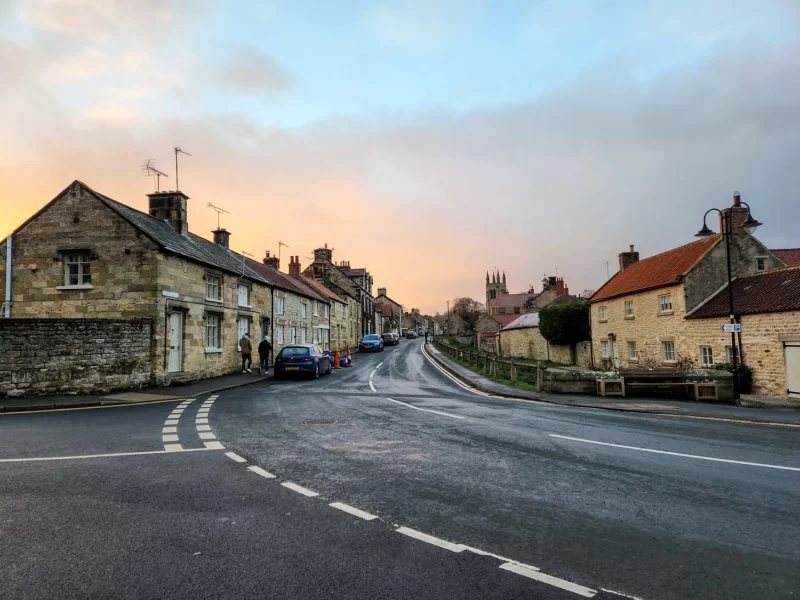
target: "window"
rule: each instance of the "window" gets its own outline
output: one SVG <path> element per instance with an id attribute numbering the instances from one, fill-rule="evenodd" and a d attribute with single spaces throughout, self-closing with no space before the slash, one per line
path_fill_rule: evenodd
<path id="1" fill-rule="evenodd" d="M 520 314 L 520 307 L 515 307 L 514 310 L 514 314 Z"/>
<path id="2" fill-rule="evenodd" d="M 244 335 L 250 333 L 250 319 L 244 317 L 238 318 L 237 350 L 241 351 L 241 346 L 239 346 L 239 342 Z"/>
<path id="3" fill-rule="evenodd" d="M 503 314 L 504 316 L 505 312 L 505 308 L 499 308 L 499 314 Z"/>
<path id="4" fill-rule="evenodd" d="M 766 270 L 766 261 L 765 257 L 757 257 L 756 260 L 757 271 L 762 271 Z"/>
<path id="5" fill-rule="evenodd" d="M 675 346 L 673 342 L 662 342 L 663 358 L 665 362 L 676 362 Z"/>
<path id="6" fill-rule="evenodd" d="M 290 330 L 290 343 L 292 344 L 296 344 L 297 342 L 297 328 L 295 327 L 291 327 Z"/>
<path id="7" fill-rule="evenodd" d="M 325 318 L 329 318 L 330 316 L 330 306 L 326 304 L 324 306 L 324 316 Z"/>
<path id="8" fill-rule="evenodd" d="M 732 364 L 734 359 L 734 353 L 736 356 L 738 360 L 738 348 L 735 349 L 731 346 L 726 346 L 726 350 L 727 362 Z"/>
<path id="9" fill-rule="evenodd" d="M 628 357 L 629 361 L 638 361 L 638 357 L 637 344 L 635 341 L 628 341 L 627 343 L 628 353 Z"/>
<path id="10" fill-rule="evenodd" d="M 206 293 L 206 300 L 222 301 L 221 288 L 221 278 L 213 275 L 205 275 Z"/>
<path id="11" fill-rule="evenodd" d="M 659 306 L 659 312 L 667 312 L 672 311 L 671 294 L 667 294 L 658 296 Z"/>
<path id="12" fill-rule="evenodd" d="M 276 331 L 277 344 L 282 345 L 284 344 L 284 327 L 282 326 L 277 326 Z"/>
<path id="13" fill-rule="evenodd" d="M 306 342 L 307 344 L 307 328 L 303 327 L 305 328 L 301 328 L 301 343 L 305 344 Z"/>
<path id="14" fill-rule="evenodd" d="M 277 305 L 276 310 L 278 315 L 283 315 L 284 313 L 284 298 L 278 298 L 277 301 Z"/>
<path id="15" fill-rule="evenodd" d="M 301 317 L 303 318 L 307 318 L 307 305 L 306 303 L 302 303 L 301 306 Z"/>
<path id="16" fill-rule="evenodd" d="M 205 316 L 205 347 L 211 349 L 217 349 L 221 347 L 220 332 L 220 315 L 216 314 L 208 313 Z"/>
<path id="17" fill-rule="evenodd" d="M 625 317 L 628 318 L 632 318 L 634 315 L 634 309 L 633 302 L 631 301 L 625 301 L 624 305 Z"/>
<path id="18" fill-rule="evenodd" d="M 607 307 L 603 306 L 598 309 L 598 318 L 600 322 L 606 322 L 607 320 Z"/>
<path id="19" fill-rule="evenodd" d="M 313 302 L 314 313 L 313 311 L 314 316 L 319 316 L 319 310 L 318 303 L 315 299 Z"/>
<path id="20" fill-rule="evenodd" d="M 609 358 L 609 342 L 607 341 L 601 341 L 601 356 L 604 360 Z"/>
<path id="21" fill-rule="evenodd" d="M 713 351 L 711 346 L 704 345 L 700 347 L 701 351 L 701 364 L 704 366 L 712 366 L 714 363 L 713 355 Z"/>
<path id="22" fill-rule="evenodd" d="M 64 256 L 65 273 L 64 286 L 86 286 L 91 285 L 91 277 L 89 257 L 88 253 L 73 253 Z"/>
<path id="23" fill-rule="evenodd" d="M 246 285 L 239 284 L 237 290 L 238 288 L 238 306 L 243 307 L 250 307 L 250 288 Z"/>

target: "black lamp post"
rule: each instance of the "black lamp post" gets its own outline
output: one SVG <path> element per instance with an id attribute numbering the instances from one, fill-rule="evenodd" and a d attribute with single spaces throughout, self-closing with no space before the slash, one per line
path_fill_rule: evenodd
<path id="1" fill-rule="evenodd" d="M 711 208 L 705 214 L 703 220 L 703 227 L 697 232 L 696 237 L 707 237 L 715 234 L 706 224 L 707 215 L 714 211 L 719 213 L 724 223 L 724 230 L 722 234 L 726 240 L 727 274 L 730 324 L 736 324 L 736 317 L 734 311 L 734 298 L 732 284 L 731 251 L 730 239 L 733 233 L 732 220 L 733 209 L 744 205 L 747 209 L 747 217 L 741 226 L 748 234 L 753 234 L 762 223 L 753 218 L 748 204 L 739 200 L 739 193 L 735 191 L 734 196 L 736 200 L 732 206 L 726 210 Z M 739 354 L 737 349 L 735 333 L 731 327 L 731 336 L 734 395 L 734 400 L 738 403 L 740 396 Z"/>

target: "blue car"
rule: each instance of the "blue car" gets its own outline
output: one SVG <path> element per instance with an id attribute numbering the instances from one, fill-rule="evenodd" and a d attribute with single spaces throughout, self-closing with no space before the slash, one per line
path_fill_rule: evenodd
<path id="1" fill-rule="evenodd" d="M 363 337 L 359 345 L 360 352 L 372 351 L 381 352 L 384 350 L 384 344 L 380 335 L 376 334 L 369 334 Z"/>
<path id="2" fill-rule="evenodd" d="M 333 367 L 331 357 L 318 346 L 313 344 L 303 344 L 285 346 L 276 357 L 274 367 L 276 380 L 288 375 L 301 373 L 310 374 L 313 378 L 317 378 L 322 374 L 330 374 Z"/>

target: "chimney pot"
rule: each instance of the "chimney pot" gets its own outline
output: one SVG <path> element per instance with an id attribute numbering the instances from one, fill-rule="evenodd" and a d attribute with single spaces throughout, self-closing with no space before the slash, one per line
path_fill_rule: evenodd
<path id="1" fill-rule="evenodd" d="M 214 243 L 229 249 L 229 239 L 231 234 L 223 228 L 220 228 L 216 230 L 212 231 Z"/>
<path id="2" fill-rule="evenodd" d="M 280 266 L 280 259 L 276 256 L 271 256 L 270 251 L 266 251 L 266 255 L 262 262 L 265 265 L 275 270 L 279 270 Z"/>
<path id="3" fill-rule="evenodd" d="M 733 194 L 733 200 L 734 206 L 738 206 L 737 207 L 741 205 L 741 196 L 739 191 L 734 191 Z"/>
<path id="4" fill-rule="evenodd" d="M 630 246 L 630 252 L 634 252 L 634 246 L 632 243 Z"/>

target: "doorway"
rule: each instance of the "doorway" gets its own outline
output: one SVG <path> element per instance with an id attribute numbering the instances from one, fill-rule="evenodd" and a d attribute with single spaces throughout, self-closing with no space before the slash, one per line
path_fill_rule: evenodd
<path id="1" fill-rule="evenodd" d="M 800 398 L 800 341 L 795 342 L 785 342 L 784 347 L 786 374 L 786 384 L 788 396 L 795 398 Z"/>
<path id="2" fill-rule="evenodd" d="M 168 372 L 180 372 L 182 369 L 182 349 L 183 327 L 183 313 L 179 312 L 174 312 L 170 314 L 169 325 L 170 323 L 169 342 L 168 367 Z"/>

